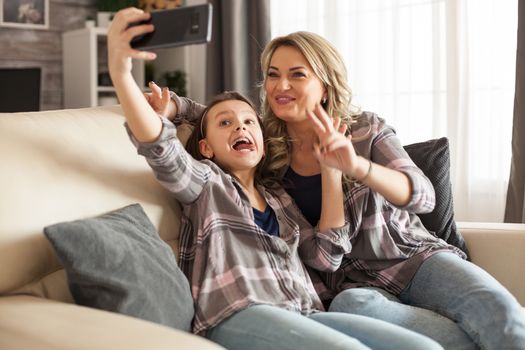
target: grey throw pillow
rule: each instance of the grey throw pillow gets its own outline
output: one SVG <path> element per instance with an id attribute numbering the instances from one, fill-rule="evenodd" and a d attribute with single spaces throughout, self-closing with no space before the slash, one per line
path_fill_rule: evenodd
<path id="1" fill-rule="evenodd" d="M 436 204 L 434 209 L 431 213 L 418 215 L 425 227 L 436 234 L 436 236 L 461 249 L 468 255 L 466 244 L 461 234 L 457 229 L 454 219 L 454 212 L 452 190 L 450 179 L 450 160 L 448 139 L 445 137 L 404 146 L 405 149 L 413 161 L 423 172 L 429 179 L 434 186 L 436 198 Z"/>
<path id="2" fill-rule="evenodd" d="M 97 217 L 56 224 L 45 228 L 44 232 L 56 251 L 66 271 L 71 292 L 77 304 L 115 312 L 139 318 L 182 330 L 189 331 L 194 312 L 192 299 L 188 281 L 178 266 L 172 250 L 159 236 L 155 228 L 139 204 L 134 204 Z"/>

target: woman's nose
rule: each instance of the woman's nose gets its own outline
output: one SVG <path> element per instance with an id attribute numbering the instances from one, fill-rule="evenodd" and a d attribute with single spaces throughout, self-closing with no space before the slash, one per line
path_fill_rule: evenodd
<path id="1" fill-rule="evenodd" d="M 280 90 L 288 90 L 290 87 L 290 83 L 288 79 L 286 78 L 280 78 L 277 84 L 277 88 Z"/>

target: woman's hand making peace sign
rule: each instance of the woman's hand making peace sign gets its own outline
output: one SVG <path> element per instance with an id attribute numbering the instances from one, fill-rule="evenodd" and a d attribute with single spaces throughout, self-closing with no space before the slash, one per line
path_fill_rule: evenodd
<path id="1" fill-rule="evenodd" d="M 325 110 L 318 104 L 313 111 L 307 111 L 307 114 L 319 139 L 319 145 L 314 150 L 321 165 L 338 169 L 350 176 L 354 175 L 358 166 L 358 157 L 352 144 L 351 139 L 351 135 L 345 136 L 348 126 L 345 124 L 341 124 L 341 119 L 337 117 L 333 119 L 329 117 Z"/>

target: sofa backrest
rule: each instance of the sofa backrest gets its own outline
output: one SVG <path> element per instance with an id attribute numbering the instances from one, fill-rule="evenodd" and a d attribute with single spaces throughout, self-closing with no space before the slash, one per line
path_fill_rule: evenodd
<path id="1" fill-rule="evenodd" d="M 72 301 L 64 271 L 51 246 L 43 234 L 43 227 L 56 223 L 94 216 L 134 203 L 140 203 L 164 240 L 177 252 L 180 209 L 178 203 L 158 184 L 144 158 L 138 155 L 130 141 L 123 126 L 124 120 L 119 106 L 68 110 L 19 113 L 0 113 L 0 295 L 27 294 L 68 302 Z M 179 136 L 186 139 L 189 129 L 179 128 Z"/>

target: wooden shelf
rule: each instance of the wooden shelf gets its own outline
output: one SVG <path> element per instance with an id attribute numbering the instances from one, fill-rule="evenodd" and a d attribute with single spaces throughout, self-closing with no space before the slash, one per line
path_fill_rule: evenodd
<path id="1" fill-rule="evenodd" d="M 98 62 L 100 41 L 104 46 L 108 28 L 90 27 L 62 33 L 63 49 L 63 71 L 64 93 L 64 108 L 77 108 L 98 106 L 100 94 L 114 93 L 114 88 L 110 86 L 99 86 L 98 82 L 99 66 L 104 63 Z M 139 87 L 144 87 L 144 61 L 133 60 L 133 68 L 132 73 Z"/>

